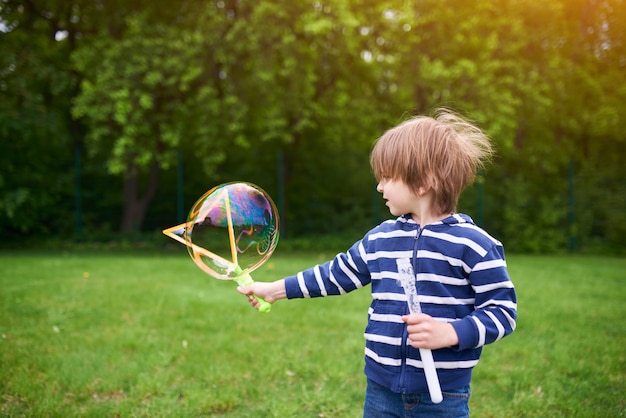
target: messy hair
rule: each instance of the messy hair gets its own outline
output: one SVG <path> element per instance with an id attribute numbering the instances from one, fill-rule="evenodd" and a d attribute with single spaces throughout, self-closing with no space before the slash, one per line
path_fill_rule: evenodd
<path id="1" fill-rule="evenodd" d="M 487 135 L 480 129 L 451 110 L 442 108 L 437 110 L 433 116 L 416 116 L 385 132 L 376 142 L 372 150 L 370 162 L 375 176 L 378 181 L 384 178 L 402 181 L 417 194 L 420 187 L 429 187 L 433 190 L 435 198 L 435 209 L 441 214 L 455 212 L 460 193 L 475 180 L 477 171 L 493 155 L 493 149 Z"/>

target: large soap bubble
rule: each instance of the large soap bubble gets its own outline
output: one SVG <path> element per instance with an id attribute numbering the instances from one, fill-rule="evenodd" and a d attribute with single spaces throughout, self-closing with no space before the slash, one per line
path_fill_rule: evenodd
<path id="1" fill-rule="evenodd" d="M 269 195 L 256 185 L 243 182 L 234 182 L 220 185 L 208 191 L 196 202 L 190 211 L 186 223 L 164 230 L 165 234 L 185 244 L 191 257 L 199 268 L 214 277 L 225 280 L 236 279 L 242 284 L 248 282 L 239 280 L 264 263 L 272 254 L 278 242 L 279 220 L 276 208 Z"/>

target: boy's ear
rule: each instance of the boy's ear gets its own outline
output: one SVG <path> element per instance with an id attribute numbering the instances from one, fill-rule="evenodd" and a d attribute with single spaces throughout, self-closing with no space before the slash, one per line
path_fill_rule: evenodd
<path id="1" fill-rule="evenodd" d="M 419 196 L 422 196 L 426 194 L 432 190 L 434 184 L 433 180 L 431 176 L 427 176 L 424 180 L 423 178 L 422 184 L 419 188 L 418 190 Z"/>
<path id="2" fill-rule="evenodd" d="M 419 187 L 418 190 L 418 196 L 423 196 L 428 193 L 431 189 L 430 185 L 426 184 L 424 185 Z"/>
<path id="3" fill-rule="evenodd" d="M 418 196 L 422 196 L 428 193 L 432 188 L 432 183 L 430 178 L 425 178 L 422 182 L 421 186 L 419 186 L 418 191 Z"/>

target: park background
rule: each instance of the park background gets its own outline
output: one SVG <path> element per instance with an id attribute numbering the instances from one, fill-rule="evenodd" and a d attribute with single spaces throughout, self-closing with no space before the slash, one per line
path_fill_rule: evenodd
<path id="1" fill-rule="evenodd" d="M 547 2 L 514 0 L 458 1 L 180 1 L 3 1 L 0 5 L 0 221 L 4 247 L 73 241 L 140 240 L 182 220 L 196 199 L 215 184 L 236 180 L 255 182 L 273 196 L 280 210 L 283 242 L 314 236 L 342 236 L 351 242 L 388 214 L 376 190 L 368 159 L 372 144 L 385 130 L 410 117 L 446 105 L 476 122 L 493 138 L 498 155 L 462 197 L 459 207 L 503 242 L 509 252 L 540 253 L 579 251 L 623 254 L 626 249 L 626 135 L 626 6 L 622 0 L 563 0 Z"/>
<path id="2" fill-rule="evenodd" d="M 330 258 L 389 215 L 378 192 L 368 163 L 372 143 L 387 129 L 412 116 L 448 106 L 479 124 L 492 137 L 498 154 L 460 198 L 459 208 L 503 242 L 512 279 L 518 292 L 520 315 L 516 332 L 486 351 L 473 377 L 471 408 L 476 417 L 626 417 L 626 371 L 624 315 L 626 255 L 626 135 L 626 6 L 623 0 L 414 0 L 392 1 L 194 0 L 167 2 L 160 0 L 0 0 L 0 416 L 273 417 L 360 417 L 364 390 L 362 334 L 371 297 L 367 291 L 336 298 L 275 304 L 270 315 L 259 314 L 227 283 L 209 279 L 191 262 L 183 246 L 162 235 L 161 230 L 183 221 L 196 199 L 214 185 L 235 180 L 257 183 L 275 199 L 281 216 L 281 240 L 271 260 L 253 274 L 256 280 L 273 280 Z"/>

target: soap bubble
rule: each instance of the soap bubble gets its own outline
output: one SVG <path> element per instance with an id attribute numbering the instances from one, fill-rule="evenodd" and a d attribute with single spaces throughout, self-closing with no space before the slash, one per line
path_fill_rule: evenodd
<path id="1" fill-rule="evenodd" d="M 186 222 L 163 232 L 180 241 L 182 237 L 192 259 L 205 272 L 219 279 L 233 279 L 245 273 L 249 273 L 265 262 L 272 254 L 278 242 L 279 220 L 275 205 L 267 193 L 257 186 L 250 183 L 236 182 L 220 185 L 208 191 L 196 202 L 190 211 Z"/>

